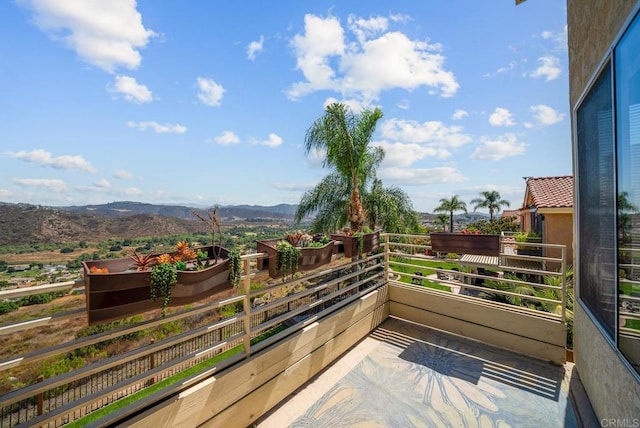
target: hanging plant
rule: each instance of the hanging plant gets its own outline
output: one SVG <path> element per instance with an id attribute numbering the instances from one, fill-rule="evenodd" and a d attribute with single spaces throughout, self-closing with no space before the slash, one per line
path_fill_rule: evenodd
<path id="1" fill-rule="evenodd" d="M 161 309 L 163 318 L 166 314 L 166 310 L 171 298 L 171 289 L 177 282 L 177 270 L 175 264 L 165 263 L 160 263 L 152 266 L 150 293 L 152 301 L 156 301 L 158 297 L 161 297 Z"/>
<path id="2" fill-rule="evenodd" d="M 296 273 L 298 265 L 298 260 L 300 256 L 300 248 L 293 246 L 290 242 L 283 240 L 276 244 L 277 259 L 276 270 L 281 271 L 284 281 L 288 272 L 292 276 Z"/>
<path id="3" fill-rule="evenodd" d="M 234 249 L 228 252 L 230 270 L 229 275 L 229 279 L 233 285 L 237 285 L 241 279 L 242 269 L 241 253 L 238 249 Z"/>

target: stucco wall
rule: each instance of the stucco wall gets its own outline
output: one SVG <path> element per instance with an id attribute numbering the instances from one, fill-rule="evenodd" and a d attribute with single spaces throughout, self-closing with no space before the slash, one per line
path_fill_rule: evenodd
<path id="1" fill-rule="evenodd" d="M 625 419 L 628 424 L 640 417 L 640 385 L 629 369 L 621 360 L 612 346 L 603 336 L 580 306 L 576 304 L 574 334 L 576 367 L 595 412 L 599 419 Z M 640 0 L 567 0 L 567 10 L 570 80 L 570 101 L 572 110 L 590 80 L 628 17 Z"/>
<path id="2" fill-rule="evenodd" d="M 625 21 L 637 2 L 632 0 L 567 0 L 567 11 L 570 89 L 570 102 L 573 107 L 600 63 Z"/>
<path id="3" fill-rule="evenodd" d="M 566 245 L 567 251 L 567 265 L 573 265 L 573 218 L 572 214 L 545 214 L 545 243 Z M 547 257 L 561 258 L 561 250 L 551 248 L 547 250 Z"/>
<path id="4" fill-rule="evenodd" d="M 625 366 L 598 329 L 580 306 L 576 304 L 574 316 L 574 337 L 575 361 L 578 372 L 598 419 L 610 419 L 627 420 L 627 426 L 632 426 L 633 420 L 639 421 L 640 415 L 640 384 L 631 375 L 629 369 Z"/>

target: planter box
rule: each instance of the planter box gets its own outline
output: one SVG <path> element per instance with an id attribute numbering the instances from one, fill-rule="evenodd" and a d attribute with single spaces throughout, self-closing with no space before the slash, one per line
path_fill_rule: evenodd
<path id="1" fill-rule="evenodd" d="M 150 298 L 151 270 L 135 271 L 132 260 L 128 258 L 119 258 L 83 262 L 86 304 L 89 325 L 113 321 L 160 308 L 161 296 L 154 303 Z M 228 250 L 221 248 L 221 260 L 205 269 L 194 271 L 177 271 L 177 284 L 173 286 L 169 306 L 179 306 L 193 303 L 218 293 L 232 288 L 229 278 L 229 267 Z M 209 254 L 211 261 L 214 256 L 214 249 L 211 245 L 198 248 Z M 92 267 L 107 268 L 110 273 L 90 273 Z"/>
<path id="2" fill-rule="evenodd" d="M 483 235 L 452 233 L 430 233 L 432 251 L 437 252 L 464 254 L 482 255 L 491 256 L 498 256 L 500 251 L 500 235 Z"/>
<path id="3" fill-rule="evenodd" d="M 300 247 L 300 256 L 298 260 L 298 271 L 307 271 L 316 269 L 331 262 L 335 242 L 331 239 L 328 243 L 321 247 Z M 275 278 L 281 276 L 281 272 L 277 270 L 277 252 L 276 247 L 277 243 L 285 239 L 272 239 L 268 240 L 262 240 L 256 241 L 256 248 L 258 253 L 264 253 L 268 254 L 268 258 L 261 258 L 257 260 L 257 270 L 263 270 L 268 269 L 270 277 Z"/>
<path id="4" fill-rule="evenodd" d="M 338 252 L 344 252 L 344 256 L 350 258 L 354 257 L 358 255 L 358 244 L 359 237 L 355 236 L 350 236 L 336 233 L 331 235 L 331 239 L 342 242 L 337 249 Z M 379 247 L 380 241 L 379 237 L 380 231 L 369 233 L 362 234 L 362 247 L 360 253 L 368 253 L 375 250 Z"/>

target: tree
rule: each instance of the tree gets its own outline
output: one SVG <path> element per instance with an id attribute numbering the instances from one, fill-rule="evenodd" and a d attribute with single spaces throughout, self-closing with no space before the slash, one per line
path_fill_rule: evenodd
<path id="1" fill-rule="evenodd" d="M 624 191 L 618 194 L 617 199 L 618 221 L 618 227 L 621 244 L 623 245 L 627 243 L 628 235 L 632 227 L 630 220 L 630 214 L 639 212 L 638 207 L 629 201 L 629 197 L 628 192 Z"/>
<path id="2" fill-rule="evenodd" d="M 502 200 L 498 191 L 485 191 L 480 193 L 483 198 L 476 198 L 471 201 L 472 204 L 476 204 L 474 207 L 474 212 L 479 208 L 486 208 L 489 210 L 490 220 L 492 220 L 494 212 L 500 212 L 502 206 L 510 207 L 510 202 L 506 200 Z"/>
<path id="3" fill-rule="evenodd" d="M 371 110 L 366 109 L 359 114 L 354 114 L 345 104 L 333 103 L 327 107 L 323 116 L 315 121 L 307 132 L 305 140 L 306 155 L 315 150 L 326 152 L 323 165 L 333 171 L 314 188 L 304 194 L 296 212 L 296 221 L 300 221 L 311 213 L 317 212 L 315 226 L 323 225 L 323 231 L 328 231 L 325 227 L 338 228 L 342 220 L 349 224 L 352 233 L 359 232 L 367 218 L 363 207 L 362 194 L 368 185 L 375 177 L 376 171 L 384 156 L 383 148 L 370 146 L 370 141 L 377 123 L 383 116 L 382 111 L 378 108 Z M 345 193 L 349 194 L 345 202 Z"/>
<path id="4" fill-rule="evenodd" d="M 413 208 L 412 202 L 409 197 L 403 190 L 396 186 L 384 188 L 381 180 L 376 178 L 373 182 L 371 189 L 363 195 L 363 202 L 368 224 L 373 231 L 379 226 L 387 232 L 394 233 L 404 233 L 415 232 L 419 228 L 420 222 L 418 214 Z"/>
<path id="5" fill-rule="evenodd" d="M 446 228 L 446 226 L 449 220 L 449 216 L 445 213 L 439 213 L 434 220 L 434 223 L 442 228 L 443 233 L 444 232 Z"/>
<path id="6" fill-rule="evenodd" d="M 453 233 L 453 216 L 455 211 L 460 211 L 467 212 L 466 203 L 458 199 L 458 195 L 454 195 L 451 199 L 444 198 L 440 199 L 440 205 L 434 209 L 434 213 L 435 212 L 449 213 L 449 231 Z"/>

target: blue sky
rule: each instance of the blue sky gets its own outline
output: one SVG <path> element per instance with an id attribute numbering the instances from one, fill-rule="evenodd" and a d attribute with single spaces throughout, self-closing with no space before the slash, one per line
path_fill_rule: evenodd
<path id="1" fill-rule="evenodd" d="M 571 175 L 571 156 L 565 3 L 554 0 L 532 0 L 515 7 L 514 1 L 312 1 L 291 0 L 170 2 L 119 0 L 23 0 L 0 3 L 0 93 L 0 201 L 60 206 L 126 201 L 207 206 L 211 205 L 295 203 L 328 172 L 322 168 L 322 153 L 304 154 L 304 132 L 332 101 L 345 102 L 354 109 L 379 106 L 384 114 L 371 141 L 387 152 L 378 174 L 385 186 L 397 185 L 408 193 L 418 211 L 431 212 L 440 199 L 457 195 L 468 203 L 483 190 L 496 190 L 516 208 L 522 204 L 525 176 Z"/>

